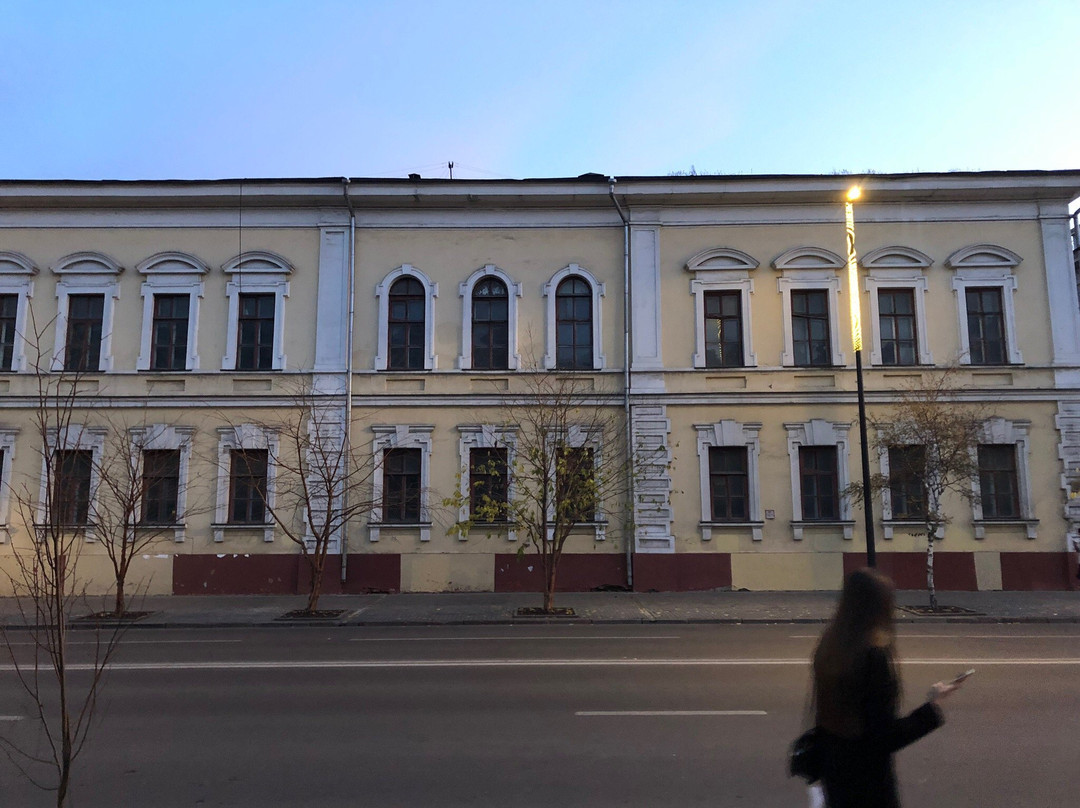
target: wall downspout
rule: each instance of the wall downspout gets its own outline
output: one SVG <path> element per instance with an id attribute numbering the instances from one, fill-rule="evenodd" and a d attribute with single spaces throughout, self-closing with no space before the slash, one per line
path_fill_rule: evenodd
<path id="1" fill-rule="evenodd" d="M 345 486 L 342 495 L 342 508 L 345 513 L 348 507 L 348 493 L 351 471 L 352 426 L 353 395 L 352 397 L 355 300 L 355 214 L 349 193 L 350 180 L 347 176 L 342 178 L 344 199 L 349 211 L 349 247 L 348 306 L 345 381 L 344 385 L 345 403 L 345 421 L 343 439 L 343 479 Z M 348 538 L 348 522 L 342 524 L 341 544 L 340 579 L 343 585 L 347 580 Z"/>
<path id="2" fill-rule="evenodd" d="M 623 223 L 623 283 L 624 367 L 624 393 L 623 397 L 627 459 L 627 501 L 625 522 L 631 529 L 630 534 L 627 538 L 625 551 L 628 589 L 632 591 L 634 586 L 633 565 L 633 549 L 636 542 L 636 530 L 634 524 L 635 485 L 634 452 L 632 410 L 630 395 L 631 385 L 631 298 L 630 275 L 630 221 L 617 199 L 615 195 L 616 178 L 612 177 L 609 180 L 609 196 Z"/>

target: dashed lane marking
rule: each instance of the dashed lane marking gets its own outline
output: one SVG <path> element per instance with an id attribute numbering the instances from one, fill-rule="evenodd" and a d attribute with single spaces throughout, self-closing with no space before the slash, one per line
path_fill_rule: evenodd
<path id="1" fill-rule="evenodd" d="M 676 717 L 691 716 L 765 716 L 768 712 L 761 710 L 641 710 L 637 711 L 576 711 L 575 716 L 601 717 L 643 716 L 647 717 L 656 716 L 672 716 Z"/>

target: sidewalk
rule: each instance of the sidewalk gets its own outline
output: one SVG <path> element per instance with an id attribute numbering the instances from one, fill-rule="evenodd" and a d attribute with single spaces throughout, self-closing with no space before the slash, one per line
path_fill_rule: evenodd
<path id="1" fill-rule="evenodd" d="M 555 605 L 574 609 L 576 617 L 547 618 L 517 617 L 516 609 L 541 605 L 539 593 L 482 593 L 327 595 L 320 599 L 321 610 L 344 610 L 338 618 L 317 620 L 282 620 L 284 614 L 305 606 L 304 596 L 152 596 L 135 600 L 129 608 L 150 613 L 133 624 L 135 628 L 190 628 L 317 625 L 392 626 L 572 623 L 823 623 L 830 617 L 838 593 L 832 592 L 751 592 L 714 590 L 705 592 L 655 593 L 608 592 L 598 593 L 559 593 Z M 900 623 L 1080 623 L 1080 592 L 939 592 L 939 604 L 972 610 L 972 615 L 918 616 L 898 609 L 897 618 Z M 0 624 L 12 629 L 24 626 L 13 600 L 0 599 Z M 927 594 L 921 591 L 900 591 L 897 595 L 899 605 L 927 605 Z M 100 599 L 87 608 L 99 608 Z"/>

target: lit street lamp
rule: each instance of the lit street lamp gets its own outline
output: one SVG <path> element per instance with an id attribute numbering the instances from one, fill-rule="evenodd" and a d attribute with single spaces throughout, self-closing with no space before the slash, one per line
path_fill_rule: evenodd
<path id="1" fill-rule="evenodd" d="M 850 314 L 853 346 L 855 357 L 862 470 L 864 517 L 868 567 L 876 567 L 876 554 L 873 519 L 873 505 L 871 495 L 871 486 L 862 362 L 862 336 L 854 221 L 853 202 L 861 196 L 860 186 L 854 186 L 848 190 L 845 203 L 845 223 L 847 250 L 848 281 L 850 301 Z"/>

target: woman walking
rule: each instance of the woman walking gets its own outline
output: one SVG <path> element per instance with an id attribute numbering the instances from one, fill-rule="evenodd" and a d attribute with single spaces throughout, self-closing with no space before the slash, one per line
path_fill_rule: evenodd
<path id="1" fill-rule="evenodd" d="M 897 715 L 901 692 L 895 657 L 894 604 L 893 586 L 887 577 L 870 569 L 853 572 L 847 577 L 835 614 L 821 637 L 813 658 L 815 718 L 819 730 L 823 785 L 828 808 L 900 808 L 892 757 L 893 753 L 936 729 L 944 721 L 939 702 L 957 688 L 957 684 L 936 683 L 930 690 L 928 701 L 904 718 Z"/>

